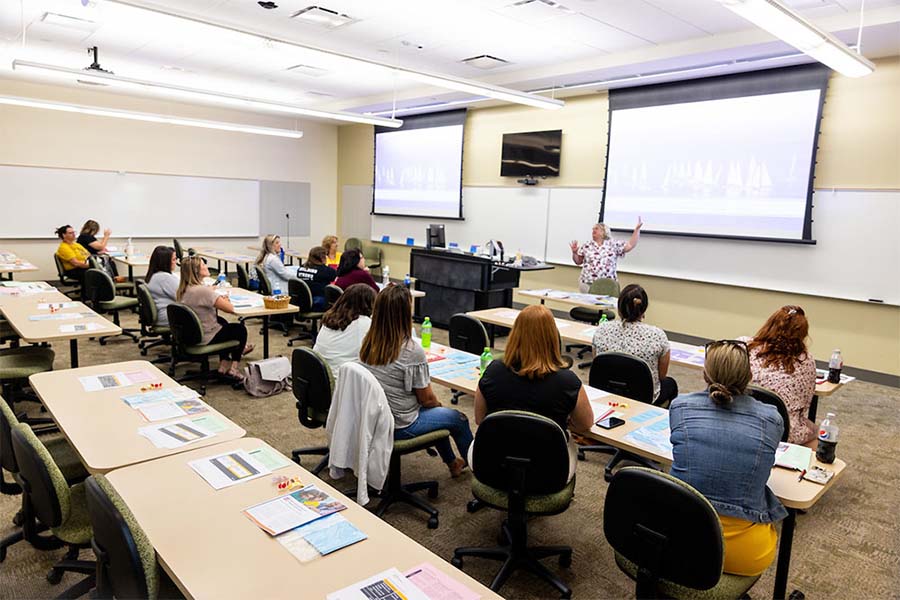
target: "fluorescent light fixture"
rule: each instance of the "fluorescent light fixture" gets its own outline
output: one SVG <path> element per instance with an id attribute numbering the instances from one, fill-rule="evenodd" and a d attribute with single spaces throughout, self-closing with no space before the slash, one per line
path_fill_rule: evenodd
<path id="1" fill-rule="evenodd" d="M 874 72 L 874 64 L 863 56 L 853 51 L 842 42 L 830 34 L 818 28 L 777 0 L 717 0 L 723 5 L 742 17 L 820 62 L 847 77 L 860 77 Z"/>
<path id="2" fill-rule="evenodd" d="M 40 19 L 42 23 L 68 28 L 91 32 L 97 29 L 98 25 L 96 22 L 89 20 L 58 13 L 49 12 L 45 12 Z"/>
<path id="3" fill-rule="evenodd" d="M 211 121 L 173 116 L 112 109 L 18 97 L 0 96 L 0 105 L 6 105 L 53 110 L 58 111 L 157 123 L 195 127 L 245 133 L 298 139 L 303 137 L 302 131 L 271 128 L 216 121 Z"/>
<path id="4" fill-rule="evenodd" d="M 356 113 L 316 110 L 278 102 L 257 99 L 210 91 L 193 89 L 164 83 L 126 78 L 99 71 L 74 69 L 19 60 L 12 62 L 13 70 L 24 72 L 31 72 L 93 85 L 101 85 L 142 92 L 153 91 L 160 92 L 168 96 L 194 101 L 206 101 L 243 109 L 263 110 L 295 115 L 307 116 L 396 128 L 402 126 L 402 120 L 360 115 Z"/>
<path id="5" fill-rule="evenodd" d="M 333 29 L 356 21 L 347 15 L 339 13 L 333 10 L 318 6 L 309 6 L 292 14 L 290 18 Z"/>

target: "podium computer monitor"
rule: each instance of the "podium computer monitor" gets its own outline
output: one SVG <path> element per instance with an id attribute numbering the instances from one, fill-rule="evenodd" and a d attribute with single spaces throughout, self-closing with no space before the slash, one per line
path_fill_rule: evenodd
<path id="1" fill-rule="evenodd" d="M 426 228 L 426 241 L 427 239 L 426 247 L 427 249 L 438 248 L 446 248 L 445 233 L 445 226 L 442 224 L 432 224 Z"/>

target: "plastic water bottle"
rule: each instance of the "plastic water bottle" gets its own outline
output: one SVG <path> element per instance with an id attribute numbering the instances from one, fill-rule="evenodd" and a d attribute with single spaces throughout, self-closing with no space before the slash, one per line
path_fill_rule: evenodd
<path id="1" fill-rule="evenodd" d="M 125 247 L 125 253 L 127 257 L 131 257 L 134 253 L 134 249 L 131 236 L 127 240 Z"/>
<path id="2" fill-rule="evenodd" d="M 601 315 L 600 322 L 601 324 L 606 323 L 608 322 L 608 318 L 606 312 L 602 312 Z"/>
<path id="3" fill-rule="evenodd" d="M 838 440 L 839 433 L 839 429 L 835 421 L 835 413 L 827 413 L 826 418 L 821 422 L 818 432 L 818 440 L 816 456 L 819 461 L 829 464 L 833 463 L 835 459 L 835 451 Z"/>
<path id="4" fill-rule="evenodd" d="M 485 347 L 483 352 L 480 357 L 480 375 L 483 376 L 489 364 L 493 361 L 493 357 L 489 347 Z"/>
<path id="5" fill-rule="evenodd" d="M 285 259 L 285 251 L 283 247 L 280 250 L 279 258 L 284 265 Z"/>
<path id="6" fill-rule="evenodd" d="M 383 285 L 387 286 L 390 282 L 390 269 L 388 265 L 384 265 L 382 269 L 382 281 Z"/>
<path id="7" fill-rule="evenodd" d="M 430 317 L 426 316 L 423 321 L 421 328 L 421 344 L 423 349 L 427 349 L 431 347 L 432 329 L 432 324 L 430 320 Z"/>
<path id="8" fill-rule="evenodd" d="M 217 278 L 216 285 L 217 288 L 222 288 L 226 287 L 226 277 L 224 273 L 220 273 Z"/>
<path id="9" fill-rule="evenodd" d="M 410 288 L 411 284 L 411 280 L 410 275 L 411 274 L 407 273 L 404 278 L 404 279 L 403 283 L 405 287 Z"/>
<path id="10" fill-rule="evenodd" d="M 841 353 L 839 349 L 835 349 L 832 354 L 829 363 L 829 368 L 827 381 L 831 383 L 839 383 L 842 369 L 843 362 Z"/>

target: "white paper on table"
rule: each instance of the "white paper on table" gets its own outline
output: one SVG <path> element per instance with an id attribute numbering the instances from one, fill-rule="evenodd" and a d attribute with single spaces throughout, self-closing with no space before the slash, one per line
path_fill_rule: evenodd
<path id="1" fill-rule="evenodd" d="M 172 402 L 163 402 L 139 406 L 138 410 L 147 422 L 155 422 L 187 416 L 187 413 L 176 404 Z"/>
<path id="2" fill-rule="evenodd" d="M 245 514 L 255 523 L 270 534 L 275 536 L 320 518 L 320 514 L 292 498 L 289 494 L 261 503 L 244 510 Z"/>
<path id="3" fill-rule="evenodd" d="M 85 392 L 90 392 L 131 385 L 131 383 L 124 373 L 119 372 L 104 374 L 78 377 Z"/>
<path id="4" fill-rule="evenodd" d="M 611 395 L 610 393 L 599 389 L 588 386 L 585 386 L 585 390 L 589 401 L 594 401 L 607 396 Z"/>
<path id="5" fill-rule="evenodd" d="M 616 418 L 624 418 L 624 413 L 615 410 L 615 408 L 604 402 L 595 401 L 591 401 L 590 404 L 593 412 L 594 422 L 602 419 L 615 417 Z"/>
<path id="6" fill-rule="evenodd" d="M 276 540 L 296 558 L 302 563 L 307 563 L 321 556 L 317 549 L 304 539 L 305 532 L 296 529 L 286 532 L 276 537 Z"/>
<path id="7" fill-rule="evenodd" d="M 478 600 L 481 596 L 477 593 L 438 569 L 430 563 L 424 563 L 407 572 L 404 576 L 432 600 Z"/>
<path id="8" fill-rule="evenodd" d="M 139 434 L 149 439 L 157 448 L 173 449 L 213 436 L 211 432 L 188 419 L 183 419 L 178 421 L 161 425 L 146 426 L 138 429 Z"/>
<path id="9" fill-rule="evenodd" d="M 80 324 L 72 324 L 60 325 L 59 330 L 62 333 L 75 333 L 89 331 L 97 331 L 105 329 L 103 325 L 91 322 Z"/>
<path id="10" fill-rule="evenodd" d="M 52 306 L 52 308 L 62 309 L 75 307 L 79 304 L 76 302 L 60 302 L 58 303 L 39 303 L 37 307 L 39 311 L 40 310 L 50 310 Z"/>
<path id="11" fill-rule="evenodd" d="M 556 290 L 552 290 L 545 294 L 549 298 L 554 299 L 564 299 L 569 297 L 570 293 L 562 291 Z"/>
<path id="12" fill-rule="evenodd" d="M 374 598 L 381 598 L 393 600 L 399 598 L 407 600 L 430 600 L 428 596 L 407 579 L 397 568 L 391 568 L 352 585 L 327 595 L 326 600 L 370 600 Z"/>
<path id="13" fill-rule="evenodd" d="M 549 288 L 544 288 L 546 289 L 541 289 L 523 290 L 523 291 L 533 295 L 537 295 L 544 296 L 546 295 L 553 290 Z"/>
<path id="14" fill-rule="evenodd" d="M 518 317 L 519 311 L 515 310 L 508 310 L 504 311 L 501 311 L 496 314 L 500 318 L 516 319 Z"/>
<path id="15" fill-rule="evenodd" d="M 241 449 L 219 454 L 189 462 L 190 466 L 208 483 L 217 490 L 269 474 L 271 471 L 251 456 L 247 451 Z"/>

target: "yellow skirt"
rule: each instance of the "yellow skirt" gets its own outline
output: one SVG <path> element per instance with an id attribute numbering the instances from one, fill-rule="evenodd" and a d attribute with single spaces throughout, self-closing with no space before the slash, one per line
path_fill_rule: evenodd
<path id="1" fill-rule="evenodd" d="M 722 526 L 724 539 L 724 572 L 744 576 L 752 576 L 759 575 L 767 569 L 774 559 L 777 548 L 777 533 L 774 525 L 770 523 L 754 523 L 742 519 L 719 515 L 720 521 Z"/>

